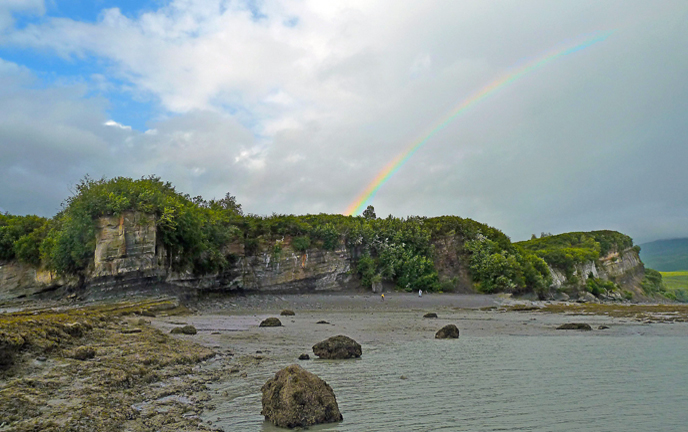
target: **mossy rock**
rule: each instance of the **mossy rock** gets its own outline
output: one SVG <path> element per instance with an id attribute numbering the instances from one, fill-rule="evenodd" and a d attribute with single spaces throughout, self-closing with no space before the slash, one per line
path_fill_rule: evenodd
<path id="1" fill-rule="evenodd" d="M 423 318 L 438 318 L 438 316 L 437 314 L 433 312 L 430 312 L 423 315 Z"/>
<path id="2" fill-rule="evenodd" d="M 186 325 L 182 327 L 177 327 L 173 328 L 170 332 L 172 334 L 178 334 L 193 335 L 197 334 L 197 329 L 192 325 Z"/>
<path id="3" fill-rule="evenodd" d="M 577 330 L 590 331 L 593 329 L 592 328 L 589 324 L 585 323 L 565 323 L 556 328 L 559 330 Z"/>
<path id="4" fill-rule="evenodd" d="M 312 348 L 315 355 L 322 359 L 342 359 L 357 358 L 362 355 L 362 350 L 361 345 L 354 340 L 344 335 L 339 335 L 337 336 L 331 337 L 314 345 Z"/>
<path id="5" fill-rule="evenodd" d="M 79 360 L 87 360 L 95 357 L 96 353 L 95 349 L 93 347 L 85 346 L 79 346 L 70 353 L 68 357 Z"/>
<path id="6" fill-rule="evenodd" d="M 274 317 L 270 317 L 262 321 L 259 326 L 262 327 L 276 327 L 283 326 L 281 322 L 278 318 Z"/>
<path id="7" fill-rule="evenodd" d="M 295 314 L 296 313 L 292 310 L 287 309 L 283 310 L 282 310 L 280 314 L 282 316 L 294 316 Z"/>
<path id="8" fill-rule="evenodd" d="M 262 409 L 261 414 L 265 416 L 265 419 L 280 427 L 290 428 L 303 427 L 319 424 L 338 422 L 343 419 L 338 406 L 333 390 L 324 380 L 295 364 L 276 372 L 274 377 L 268 380 L 261 389 L 262 393 Z"/>
<path id="9" fill-rule="evenodd" d="M 298 360 L 310 360 L 310 356 L 308 354 L 305 353 L 301 354 L 298 358 Z"/>
<path id="10" fill-rule="evenodd" d="M 438 339 L 448 339 L 459 338 L 459 330 L 456 325 L 452 324 L 448 324 L 442 328 L 436 333 L 435 338 Z"/>

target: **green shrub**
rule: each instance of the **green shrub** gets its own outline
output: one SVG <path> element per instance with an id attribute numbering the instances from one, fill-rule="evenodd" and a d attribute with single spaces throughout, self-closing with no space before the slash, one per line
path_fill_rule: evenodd
<path id="1" fill-rule="evenodd" d="M 292 247 L 297 251 L 301 252 L 305 251 L 310 247 L 311 243 L 310 238 L 306 236 L 300 236 L 302 237 L 297 237 L 293 238 L 292 243 Z"/>

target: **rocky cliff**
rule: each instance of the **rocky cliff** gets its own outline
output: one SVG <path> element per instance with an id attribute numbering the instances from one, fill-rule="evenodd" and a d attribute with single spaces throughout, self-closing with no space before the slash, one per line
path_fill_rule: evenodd
<path id="1" fill-rule="evenodd" d="M 610 253 L 596 261 L 587 261 L 581 264 L 575 266 L 571 277 L 567 277 L 565 272 L 555 267 L 549 266 L 553 282 L 551 288 L 555 290 L 560 290 L 568 287 L 574 291 L 584 286 L 590 275 L 601 280 L 614 282 L 625 289 L 635 291 L 639 294 L 641 289 L 640 284 L 644 275 L 644 266 L 636 250 L 631 247 L 620 252 L 615 251 Z"/>

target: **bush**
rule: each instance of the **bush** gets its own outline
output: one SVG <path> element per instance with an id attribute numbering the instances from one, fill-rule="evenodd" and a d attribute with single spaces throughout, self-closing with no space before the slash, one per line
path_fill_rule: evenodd
<path id="1" fill-rule="evenodd" d="M 310 238 L 306 236 L 301 236 L 303 237 L 295 237 L 292 241 L 292 246 L 296 251 L 303 252 L 307 250 L 310 246 L 311 245 Z"/>

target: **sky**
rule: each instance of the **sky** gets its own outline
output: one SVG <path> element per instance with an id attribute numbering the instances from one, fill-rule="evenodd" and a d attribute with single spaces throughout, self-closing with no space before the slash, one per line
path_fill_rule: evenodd
<path id="1" fill-rule="evenodd" d="M 270 214 L 343 213 L 394 158 L 426 135 L 466 99 L 529 62 L 611 31 L 607 39 L 552 61 L 503 86 L 461 114 L 419 148 L 370 200 L 378 216 L 459 215 L 497 227 L 517 242 L 534 234 L 613 229 L 631 235 L 637 243 L 688 235 L 688 5 L 685 1 L 490 0 L 385 1 L 251 0 L 1 0 L 0 5 L 0 211 L 53 217 L 80 179 L 122 176 L 137 178 L 153 174 L 173 183 L 180 192 L 211 198 L 234 194 L 247 213 Z"/>

